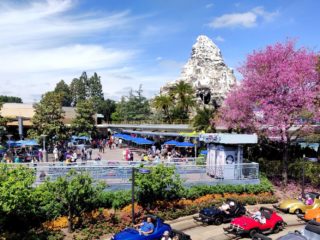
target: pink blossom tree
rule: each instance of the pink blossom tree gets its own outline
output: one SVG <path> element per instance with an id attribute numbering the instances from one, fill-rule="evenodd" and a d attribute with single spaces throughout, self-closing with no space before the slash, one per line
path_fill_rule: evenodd
<path id="1" fill-rule="evenodd" d="M 320 82 L 319 73 L 316 69 L 317 61 L 317 55 L 313 52 L 309 51 L 305 48 L 295 49 L 295 44 L 291 40 L 284 43 L 279 43 L 269 46 L 262 50 L 254 52 L 248 56 L 246 62 L 239 68 L 239 72 L 243 75 L 243 80 L 239 86 L 229 93 L 223 105 L 220 109 L 219 114 L 218 124 L 222 123 L 229 128 L 250 132 L 256 132 L 264 135 L 272 139 L 277 139 L 283 143 L 283 171 L 282 175 L 284 184 L 287 184 L 287 168 L 289 159 L 289 147 L 292 141 L 310 129 L 311 124 L 319 115 L 319 109 L 316 103 L 317 96 L 319 96 Z"/>

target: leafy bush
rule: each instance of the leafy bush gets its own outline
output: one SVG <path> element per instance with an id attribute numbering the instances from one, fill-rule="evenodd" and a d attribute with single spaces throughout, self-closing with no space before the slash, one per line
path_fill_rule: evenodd
<path id="1" fill-rule="evenodd" d="M 270 181 L 266 178 L 261 178 L 260 183 L 261 184 L 257 184 L 235 185 L 201 185 L 190 187 L 189 189 L 185 189 L 184 196 L 185 197 L 189 199 L 194 199 L 203 196 L 207 194 L 213 194 L 234 193 L 239 193 L 237 194 L 246 193 L 252 193 L 256 194 L 264 192 L 271 192 L 273 191 L 273 187 Z"/>
<path id="2" fill-rule="evenodd" d="M 131 203 L 131 191 L 129 190 L 122 190 L 118 191 L 103 191 L 98 195 L 97 202 L 97 207 L 107 208 L 120 209 Z"/>
<path id="3" fill-rule="evenodd" d="M 320 185 L 320 175 L 319 177 L 320 169 L 320 164 L 300 159 L 293 161 L 288 165 L 288 176 L 290 179 L 297 180 L 301 180 L 302 178 L 302 174 L 303 164 L 305 167 L 305 181 L 310 183 L 314 186 L 316 187 Z M 281 161 L 277 160 L 267 160 L 263 158 L 259 158 L 258 162 L 260 167 L 261 172 L 270 178 L 280 177 L 282 172 Z"/>
<path id="4" fill-rule="evenodd" d="M 33 170 L 22 166 L 15 166 L 3 164 L 0 164 L 0 231 L 4 232 L 7 231 L 12 232 L 16 232 L 28 230 L 31 226 L 35 226 L 39 223 L 36 218 L 37 212 L 37 207 L 35 203 L 34 190 L 33 185 L 35 178 Z"/>
<path id="5" fill-rule="evenodd" d="M 150 168 L 150 174 L 137 174 L 135 183 L 137 187 L 137 192 L 136 190 L 138 202 L 145 206 L 152 204 L 157 200 L 169 200 L 176 199 L 182 196 L 183 192 L 183 183 L 181 179 L 180 180 L 180 175 L 175 172 L 175 167 L 173 166 L 167 167 L 162 164 L 160 164 L 155 167 Z"/>
<path id="6" fill-rule="evenodd" d="M 105 186 L 104 184 L 94 184 L 93 179 L 86 173 L 79 173 L 71 169 L 64 177 L 59 177 L 56 181 L 52 182 L 46 181 L 40 188 L 44 190 L 43 195 L 49 194 L 50 198 L 46 196 L 42 196 L 40 202 L 40 206 L 47 210 L 51 210 L 57 212 L 58 214 L 60 210 L 60 216 L 68 216 L 68 231 L 71 232 L 76 218 L 80 220 L 83 213 L 96 209 L 99 203 L 98 201 L 102 191 L 104 190 Z M 51 196 L 52 198 L 50 201 Z"/>

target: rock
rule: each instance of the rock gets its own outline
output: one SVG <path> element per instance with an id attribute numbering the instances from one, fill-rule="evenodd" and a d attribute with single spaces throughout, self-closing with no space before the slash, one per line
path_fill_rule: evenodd
<path id="1" fill-rule="evenodd" d="M 192 50 L 191 57 L 183 68 L 180 77 L 176 80 L 165 85 L 161 90 L 161 92 L 167 92 L 169 88 L 179 81 L 184 81 L 191 84 L 194 88 L 196 90 L 197 100 L 200 104 L 210 105 L 216 107 L 220 105 L 232 87 L 236 85 L 236 79 L 232 71 L 224 62 L 220 49 L 206 36 L 200 35 L 197 39 L 196 43 L 193 45 Z"/>

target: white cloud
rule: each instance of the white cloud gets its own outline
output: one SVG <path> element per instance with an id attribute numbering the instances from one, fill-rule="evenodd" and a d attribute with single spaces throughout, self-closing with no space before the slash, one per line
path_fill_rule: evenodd
<path id="1" fill-rule="evenodd" d="M 213 7 L 215 5 L 212 3 L 210 3 L 206 5 L 206 6 L 204 7 L 208 9 Z"/>
<path id="2" fill-rule="evenodd" d="M 57 0 L 37 1 L 29 0 L 23 4 L 18 1 L 11 1 L 0 1 L 0 30 L 2 34 L 0 40 L 0 71 L 2 87 L 0 92 L 20 97 L 26 102 L 32 102 L 40 100 L 41 94 L 54 89 L 57 82 L 63 79 L 69 84 L 73 78 L 80 76 L 82 71 L 87 71 L 89 76 L 96 71 L 101 77 L 104 92 L 115 99 L 120 98 L 119 93 L 125 87 L 135 87 L 142 83 L 146 96 L 151 97 L 167 81 L 175 80 L 181 69 L 173 67 L 179 64 L 173 61 L 164 60 L 159 56 L 157 65 L 149 68 L 142 66 L 132 66 L 136 60 L 144 51 L 136 48 L 137 44 L 127 44 L 128 38 L 122 41 L 117 41 L 123 36 L 128 36 L 127 30 L 140 33 L 141 27 L 144 32 L 142 38 L 164 33 L 158 27 L 150 24 L 146 26 L 137 24 L 140 19 L 150 16 L 134 16 L 127 10 L 119 12 L 84 12 L 78 13 L 76 6 L 77 0 Z"/>
<path id="3" fill-rule="evenodd" d="M 226 40 L 224 38 L 220 36 L 216 36 L 214 39 L 215 41 L 219 42 L 223 42 Z"/>
<path id="4" fill-rule="evenodd" d="M 225 14 L 221 16 L 217 17 L 212 21 L 209 24 L 210 27 L 215 28 L 221 28 L 234 27 L 241 26 L 247 28 L 257 26 L 259 19 L 261 19 L 264 21 L 271 21 L 280 13 L 277 11 L 273 12 L 269 12 L 265 11 L 263 7 L 256 7 L 247 12 L 239 13 L 235 13 Z"/>
<path id="5" fill-rule="evenodd" d="M 60 79 L 71 79 L 80 75 L 82 71 L 118 68 L 124 66 L 139 53 L 138 49 L 121 48 L 106 46 L 107 41 L 91 42 L 94 35 L 105 38 L 110 34 L 115 35 L 120 31 L 125 30 L 130 27 L 135 18 L 131 16 L 130 11 L 115 12 L 109 13 L 105 11 L 102 15 L 98 12 L 75 13 L 76 1 L 72 0 L 48 0 L 46 1 L 32 1 L 21 3 L 8 1 L 0 3 L 0 30 L 1 34 L 0 43 L 0 75 L 7 84 L 2 85 L 2 92 L 8 92 L 21 97 L 26 101 L 33 101 L 35 96 L 39 96 L 46 91 L 51 90 Z"/>

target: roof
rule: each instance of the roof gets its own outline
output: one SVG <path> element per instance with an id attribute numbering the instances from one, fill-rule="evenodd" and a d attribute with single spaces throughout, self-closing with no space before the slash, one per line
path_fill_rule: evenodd
<path id="1" fill-rule="evenodd" d="M 31 126 L 32 124 L 31 120 L 35 113 L 35 111 L 33 105 L 35 104 L 23 103 L 4 103 L 0 112 L 1 116 L 14 120 L 8 123 L 8 125 L 14 126 L 18 126 L 18 122 L 16 118 L 21 117 L 23 118 L 23 125 L 26 126 Z M 70 107 L 64 107 L 62 108 L 65 113 L 65 117 L 63 120 L 64 124 L 70 124 L 75 117 L 76 116 L 75 109 L 76 108 Z"/>
<path id="2" fill-rule="evenodd" d="M 258 138 L 256 134 L 239 134 L 219 133 L 213 133 L 211 134 L 200 134 L 199 139 L 201 141 L 208 143 L 231 144 L 256 144 L 258 140 Z"/>

